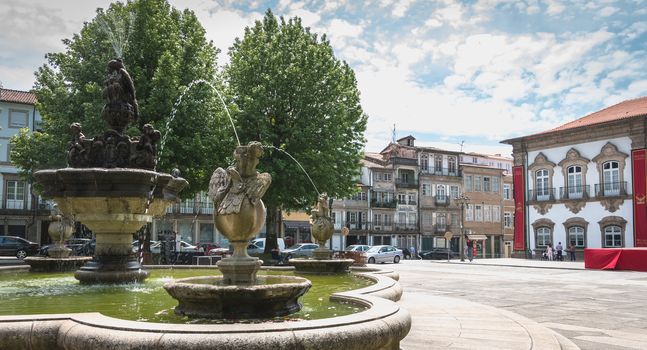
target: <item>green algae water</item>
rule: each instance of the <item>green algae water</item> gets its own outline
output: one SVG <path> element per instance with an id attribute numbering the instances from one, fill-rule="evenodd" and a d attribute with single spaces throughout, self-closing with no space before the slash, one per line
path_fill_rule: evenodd
<path id="1" fill-rule="evenodd" d="M 178 304 L 162 287 L 164 283 L 176 279 L 199 276 L 219 275 L 219 270 L 191 269 L 156 270 L 152 269 L 149 277 L 144 283 L 95 285 L 82 285 L 69 273 L 30 273 L 0 274 L 0 315 L 53 314 L 62 313 L 98 312 L 104 315 L 121 319 L 148 322 L 173 323 L 229 323 L 237 320 L 216 320 L 192 319 L 175 315 L 173 308 Z M 364 308 L 353 304 L 329 301 L 329 296 L 333 293 L 362 288 L 373 283 L 366 279 L 347 274 L 334 276 L 316 275 L 303 276 L 311 281 L 314 286 L 300 299 L 302 310 L 288 316 L 258 321 L 283 321 L 319 319 L 347 315 L 364 310 Z M 295 275 L 291 272 L 267 272 L 260 271 L 258 275 Z"/>

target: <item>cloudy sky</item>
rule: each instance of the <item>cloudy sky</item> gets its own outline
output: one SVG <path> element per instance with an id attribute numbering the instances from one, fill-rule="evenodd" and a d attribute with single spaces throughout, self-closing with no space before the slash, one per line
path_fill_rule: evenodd
<path id="1" fill-rule="evenodd" d="M 227 64 L 227 51 L 235 37 L 242 35 L 244 27 L 261 18 L 266 9 L 271 8 L 275 14 L 287 17 L 299 16 L 314 31 L 328 35 L 338 57 L 348 62 L 356 72 L 365 112 L 369 115 L 367 151 L 379 151 L 391 140 L 394 126 L 398 138 L 412 133 L 419 144 L 457 150 L 464 141 L 463 151 L 510 154 L 511 148 L 498 144 L 500 140 L 548 129 L 621 101 L 647 95 L 647 0 L 521 0 L 440 0 L 311 0 L 301 1 L 169 0 L 176 7 L 194 9 L 207 31 L 207 35 L 223 52 L 219 58 L 219 65 Z M 34 82 L 33 71 L 44 62 L 44 53 L 63 50 L 62 40 L 79 31 L 83 22 L 94 18 L 96 7 L 106 7 L 111 1 L 95 0 L 1 0 L 0 5 L 0 80 L 5 88 L 29 90 Z"/>

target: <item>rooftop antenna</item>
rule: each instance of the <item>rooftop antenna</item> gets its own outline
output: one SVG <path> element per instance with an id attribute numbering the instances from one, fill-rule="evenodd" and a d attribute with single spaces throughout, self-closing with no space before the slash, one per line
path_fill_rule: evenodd
<path id="1" fill-rule="evenodd" d="M 393 126 L 392 135 L 392 143 L 396 143 L 396 125 L 394 122 Z"/>
<path id="2" fill-rule="evenodd" d="M 460 147 L 460 152 L 463 152 L 463 148 L 464 144 L 465 141 L 463 140 L 459 143 Z"/>

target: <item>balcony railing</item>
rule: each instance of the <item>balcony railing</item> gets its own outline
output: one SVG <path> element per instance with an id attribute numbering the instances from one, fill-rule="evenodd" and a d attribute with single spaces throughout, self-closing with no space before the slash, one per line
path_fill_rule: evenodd
<path id="1" fill-rule="evenodd" d="M 576 186 L 560 187 L 560 199 L 584 199 L 589 198 L 590 194 L 589 185 L 582 185 L 580 186 Z"/>
<path id="2" fill-rule="evenodd" d="M 538 189 L 530 190 L 528 192 L 528 200 L 531 201 L 551 201 L 556 199 L 555 196 L 555 189 L 553 188 L 542 188 Z"/>
<path id="3" fill-rule="evenodd" d="M 397 201 L 381 201 L 373 200 L 375 201 L 371 201 L 371 207 L 378 208 L 396 208 L 397 204 Z"/>
<path id="4" fill-rule="evenodd" d="M 405 180 L 400 178 L 397 178 L 396 181 L 396 186 L 400 187 L 409 188 L 418 188 L 418 180 L 413 179 L 409 179 Z"/>
<path id="5" fill-rule="evenodd" d="M 396 223 L 394 224 L 396 232 L 397 231 L 417 231 L 418 229 L 418 225 L 416 224 L 404 224 Z"/>
<path id="6" fill-rule="evenodd" d="M 445 206 L 450 204 L 450 199 L 448 196 L 444 195 L 436 195 L 435 200 L 435 204 L 437 205 L 441 205 Z"/>
<path id="7" fill-rule="evenodd" d="M 437 233 L 442 233 L 446 232 L 450 230 L 450 225 L 448 224 L 436 224 L 434 228 L 434 231 Z"/>
<path id="8" fill-rule="evenodd" d="M 384 231 L 393 231 L 393 223 L 388 223 L 388 224 L 380 222 L 376 222 L 371 225 L 371 230 L 375 232 L 376 230 L 377 232 Z"/>
<path id="9" fill-rule="evenodd" d="M 431 167 L 427 169 L 422 169 L 421 172 L 424 175 L 448 176 L 460 176 L 460 171 L 456 168 L 437 168 Z"/>
<path id="10" fill-rule="evenodd" d="M 626 187 L 627 189 L 627 182 L 608 182 L 610 183 L 595 184 L 595 193 L 597 197 L 612 197 L 623 196 L 627 194 Z"/>

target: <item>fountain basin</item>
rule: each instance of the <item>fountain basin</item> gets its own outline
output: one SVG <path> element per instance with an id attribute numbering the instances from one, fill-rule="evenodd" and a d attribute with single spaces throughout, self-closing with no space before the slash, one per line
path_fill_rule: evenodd
<path id="1" fill-rule="evenodd" d="M 30 272 L 67 272 L 76 270 L 81 267 L 86 263 L 92 260 L 92 257 L 82 256 L 73 256 L 71 257 L 58 258 L 40 257 L 28 257 L 23 260 L 26 264 L 30 265 Z"/>
<path id="2" fill-rule="evenodd" d="M 295 267 L 296 273 L 313 274 L 341 274 L 349 272 L 349 267 L 354 263 L 354 259 L 330 259 L 326 260 L 322 259 L 304 259 L 294 258 L 289 260 L 289 264 Z"/>
<path id="3" fill-rule="evenodd" d="M 52 350 L 103 349 L 173 349 L 177 350 L 192 349 L 301 349 L 398 350 L 400 341 L 408 334 L 411 324 L 411 318 L 408 312 L 392 301 L 399 300 L 402 290 L 398 282 L 385 276 L 366 271 L 362 276 L 376 283 L 368 287 L 332 294 L 331 299 L 363 306 L 366 310 L 353 314 L 314 320 L 283 322 L 216 324 L 168 324 L 130 321 L 109 317 L 96 313 L 0 316 L 0 348 L 15 349 Z"/>
<path id="4" fill-rule="evenodd" d="M 188 184 L 186 180 L 162 173 L 147 170 L 126 168 L 66 168 L 62 169 L 36 171 L 34 176 L 42 192 L 43 197 L 53 199 L 64 216 L 69 217 L 81 222 L 96 234 L 96 245 L 94 259 L 78 270 L 75 277 L 83 283 L 122 283 L 142 281 L 148 274 L 135 259 L 131 253 L 132 234 L 155 217 L 163 215 L 167 206 L 178 200 L 178 193 Z"/>
<path id="5" fill-rule="evenodd" d="M 175 314 L 203 318 L 251 319 L 282 316 L 297 312 L 302 307 L 297 300 L 310 289 L 312 283 L 305 278 L 279 275 L 280 276 L 257 276 L 255 284 L 241 285 L 233 285 L 223 284 L 223 276 L 207 276 L 186 278 L 166 283 L 163 288 L 180 303 L 175 308 Z"/>

